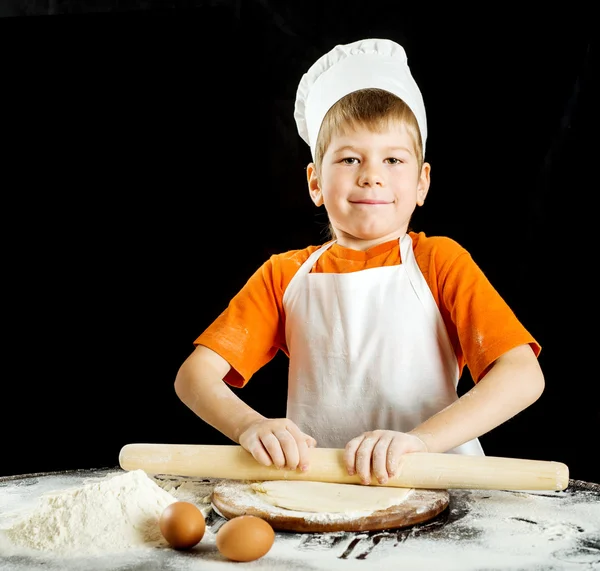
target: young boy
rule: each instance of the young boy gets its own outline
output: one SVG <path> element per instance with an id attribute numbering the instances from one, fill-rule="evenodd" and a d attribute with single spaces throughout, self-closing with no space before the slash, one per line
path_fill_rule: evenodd
<path id="1" fill-rule="evenodd" d="M 346 469 L 368 485 L 373 477 L 383 485 L 396 471 L 401 454 L 413 452 L 445 452 L 483 454 L 478 438 L 535 402 L 545 387 L 537 357 L 541 349 L 479 269 L 467 251 L 448 237 L 431 237 L 408 230 L 415 207 L 423 205 L 430 185 L 430 165 L 424 161 L 427 130 L 423 99 L 409 69 L 404 48 L 389 40 L 368 39 L 335 48 L 315 62 L 302 78 L 297 93 L 295 116 L 300 136 L 310 145 L 313 161 L 307 167 L 308 190 L 314 203 L 327 211 L 332 238 L 324 244 L 271 256 L 254 274 L 219 317 L 194 342 L 196 348 L 181 366 L 174 385 L 179 398 L 198 416 L 249 451 L 260 464 L 305 470 L 309 469 L 309 447 L 344 448 Z M 242 386 L 281 349 L 289 358 L 287 418 L 270 419 L 249 407 L 226 385 Z M 455 388 L 466 365 L 476 385 L 459 399 Z"/>

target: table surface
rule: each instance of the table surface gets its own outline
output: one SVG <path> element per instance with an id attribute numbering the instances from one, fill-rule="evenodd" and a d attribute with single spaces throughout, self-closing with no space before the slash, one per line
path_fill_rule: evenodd
<path id="1" fill-rule="evenodd" d="M 450 502 L 447 509 L 429 522 L 402 529 L 371 532 L 292 533 L 277 531 L 274 545 L 262 559 L 246 563 L 237 563 L 225 560 L 216 549 L 215 535 L 225 520 L 209 504 L 210 493 L 219 480 L 168 476 L 153 476 L 154 481 L 179 500 L 192 501 L 205 509 L 207 528 L 202 541 L 189 551 L 149 548 L 96 556 L 66 557 L 44 552 L 34 555 L 8 551 L 0 545 L 0 571 L 109 571 L 227 570 L 242 567 L 254 570 L 315 571 L 428 570 L 444 571 L 541 570 L 581 570 L 600 569 L 600 484 L 571 480 L 565 491 L 449 490 Z M 120 468 L 97 469 L 0 477 L 0 532 L 3 526 L 3 514 L 33 505 L 43 493 L 75 487 L 90 479 L 121 472 Z"/>

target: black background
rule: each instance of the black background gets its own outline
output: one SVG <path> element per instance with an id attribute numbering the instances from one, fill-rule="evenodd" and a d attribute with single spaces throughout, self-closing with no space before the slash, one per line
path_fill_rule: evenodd
<path id="1" fill-rule="evenodd" d="M 173 382 L 179 365 L 193 349 L 192 341 L 216 317 L 255 269 L 273 253 L 322 242 L 325 219 L 308 198 L 304 170 L 311 152 L 297 134 L 292 112 L 299 78 L 317 58 L 337 44 L 368 37 L 386 37 L 403 44 L 427 105 L 429 131 L 426 159 L 433 165 L 429 199 L 413 220 L 413 229 L 452 237 L 466 247 L 543 347 L 540 359 L 546 378 L 546 391 L 533 406 L 480 439 L 487 454 L 566 462 L 574 479 L 600 482 L 598 463 L 600 417 L 595 360 L 596 295 L 587 293 L 595 280 L 594 223 L 584 222 L 582 211 L 593 209 L 599 136 L 591 121 L 597 99 L 591 12 L 524 13 L 486 3 L 486 12 L 403 6 L 396 2 L 250 1 L 181 3 L 73 2 L 5 2 L 0 18 L 3 112 L 3 346 L 0 475 L 117 465 L 120 447 L 132 442 L 228 444 L 228 440 L 198 419 L 175 397 Z M 280 354 L 238 394 L 266 415 L 285 415 L 287 360 Z M 466 391 L 472 383 L 467 370 L 459 387 Z"/>

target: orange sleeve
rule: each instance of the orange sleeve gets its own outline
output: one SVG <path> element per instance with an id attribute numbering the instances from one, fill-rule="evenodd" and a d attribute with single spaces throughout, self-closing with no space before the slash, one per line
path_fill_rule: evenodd
<path id="1" fill-rule="evenodd" d="M 273 256 L 258 269 L 229 303 L 227 307 L 201 334 L 194 342 L 194 345 L 203 345 L 213 350 L 226 360 L 232 367 L 224 380 L 235 387 L 243 387 L 256 371 L 272 360 L 280 349 L 289 356 L 285 339 L 285 318 L 282 301 L 285 288 L 293 276 L 315 247 L 310 247 L 304 250 L 297 250 Z"/>
<path id="2" fill-rule="evenodd" d="M 492 363 L 504 353 L 520 345 L 529 344 L 537 357 L 542 348 L 519 320 L 466 250 L 453 240 L 445 237 L 426 237 L 420 232 L 415 250 L 415 256 L 439 307 L 456 354 L 461 372 L 466 363 L 474 381 L 478 382 L 485 374 Z"/>

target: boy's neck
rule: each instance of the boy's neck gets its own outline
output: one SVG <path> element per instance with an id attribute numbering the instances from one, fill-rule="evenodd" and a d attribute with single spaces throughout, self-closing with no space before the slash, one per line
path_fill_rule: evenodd
<path id="1" fill-rule="evenodd" d="M 407 231 L 401 231 L 403 232 L 392 233 L 377 239 L 369 240 L 364 240 L 345 235 L 338 235 L 335 239 L 337 244 L 342 247 L 348 249 L 362 251 L 366 251 L 372 248 L 391 241 L 397 241 L 407 233 Z"/>

